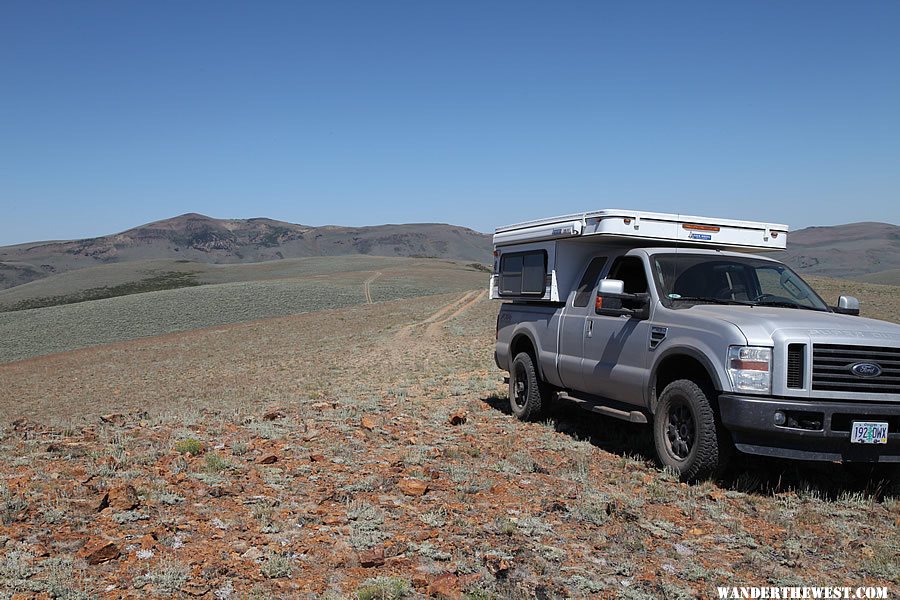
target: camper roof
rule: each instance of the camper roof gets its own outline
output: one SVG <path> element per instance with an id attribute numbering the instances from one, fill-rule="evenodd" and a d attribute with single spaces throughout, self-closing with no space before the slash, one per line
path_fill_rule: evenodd
<path id="1" fill-rule="evenodd" d="M 621 209 L 602 209 L 593 211 L 530 221 L 497 228 L 493 240 L 495 246 L 525 243 L 544 240 L 582 238 L 601 236 L 625 243 L 652 240 L 658 243 L 684 244 L 725 249 L 763 251 L 785 249 L 788 225 L 780 224 Z"/>

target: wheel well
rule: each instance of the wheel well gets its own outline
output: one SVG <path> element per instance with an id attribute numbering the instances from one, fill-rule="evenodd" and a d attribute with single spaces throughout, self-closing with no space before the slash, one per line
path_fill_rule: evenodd
<path id="1" fill-rule="evenodd" d="M 534 344 L 531 343 L 531 339 L 523 333 L 521 333 L 515 337 L 509 347 L 509 353 L 510 357 L 514 358 L 521 352 L 526 352 L 530 355 L 532 359 L 536 358 L 534 350 Z"/>
<path id="2" fill-rule="evenodd" d="M 705 366 L 695 358 L 685 355 L 675 355 L 664 358 L 657 368 L 651 386 L 651 400 L 650 405 L 651 411 L 655 413 L 657 400 L 667 385 L 674 381 L 681 379 L 687 379 L 693 381 L 703 388 L 715 392 L 717 387 L 712 377 Z"/>
<path id="3" fill-rule="evenodd" d="M 515 336 L 510 345 L 510 364 L 520 352 L 527 352 L 531 357 L 534 364 L 539 374 L 542 374 L 537 358 L 534 346 L 530 338 L 524 334 L 520 334 Z"/>

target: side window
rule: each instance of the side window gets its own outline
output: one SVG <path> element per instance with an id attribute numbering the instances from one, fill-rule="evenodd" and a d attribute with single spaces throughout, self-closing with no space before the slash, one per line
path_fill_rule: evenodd
<path id="1" fill-rule="evenodd" d="M 815 307 L 815 303 L 806 290 L 799 286 L 792 274 L 788 271 L 774 267 L 760 267 L 755 270 L 759 286 L 760 294 L 764 296 L 772 296 L 776 298 L 785 298 L 794 301 L 803 306 Z"/>
<path id="2" fill-rule="evenodd" d="M 637 257 L 632 256 L 628 257 L 621 257 L 615 262 L 608 277 L 612 279 L 622 280 L 624 283 L 624 292 L 631 294 L 648 292 L 648 285 L 645 270 L 642 260 Z"/>
<path id="3" fill-rule="evenodd" d="M 757 268 L 756 273 L 761 294 L 766 294 L 778 296 L 784 296 L 784 289 L 781 283 L 781 272 L 773 268 Z"/>
<path id="4" fill-rule="evenodd" d="M 578 286 L 573 303 L 573 307 L 586 307 L 591 300 L 592 293 L 597 284 L 598 278 L 608 259 L 608 257 L 596 257 L 591 260 Z"/>
<path id="5" fill-rule="evenodd" d="M 536 251 L 505 254 L 501 256 L 499 288 L 500 295 L 507 295 L 514 296 L 527 295 L 544 296 L 547 265 L 547 251 L 540 250 Z"/>

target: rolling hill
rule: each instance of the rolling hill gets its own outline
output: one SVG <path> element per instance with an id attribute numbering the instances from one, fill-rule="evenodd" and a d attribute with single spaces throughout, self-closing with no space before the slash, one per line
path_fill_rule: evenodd
<path id="1" fill-rule="evenodd" d="M 117 234 L 81 240 L 38 242 L 0 247 L 0 291 L 81 269 L 133 264 L 136 269 L 157 272 L 166 264 L 165 273 L 207 270 L 203 265 L 227 265 L 257 263 L 299 258 L 359 255 L 389 257 L 438 258 L 468 262 L 488 263 L 491 255 L 491 236 L 462 227 L 444 224 L 396 224 L 354 228 L 334 226 L 312 227 L 263 218 L 245 219 L 217 219 L 194 213 L 146 224 Z M 790 232 L 787 251 L 769 255 L 785 262 L 802 274 L 853 279 L 876 283 L 897 283 L 900 279 L 900 226 L 884 223 L 865 222 L 825 227 L 811 227 Z"/>
<path id="2" fill-rule="evenodd" d="M 788 249 L 784 252 L 769 254 L 774 258 L 781 260 L 802 274 L 861 280 L 876 283 L 896 283 L 900 266 L 900 226 L 886 223 L 863 222 L 827 227 L 811 227 L 790 232 L 788 236 Z M 890 276 L 885 281 L 880 272 Z"/>
<path id="3" fill-rule="evenodd" d="M 0 291 L 0 363 L 48 353 L 233 323 L 398 300 L 487 289 L 487 274 L 476 266 L 434 259 L 346 256 L 299 259 L 241 265 L 188 265 L 190 271 L 156 271 L 169 278 L 179 275 L 192 278 L 187 285 L 157 286 L 120 294 L 92 295 L 91 291 L 112 289 L 124 285 L 137 289 L 149 279 L 136 279 L 128 264 L 89 268 Z M 146 265 L 153 261 L 143 261 L 135 265 Z"/>
<path id="4" fill-rule="evenodd" d="M 59 273 L 106 264 L 165 259 L 215 264 L 247 263 L 316 256 L 364 255 L 398 257 L 428 257 L 487 263 L 491 252 L 491 237 L 467 228 L 443 224 L 394 224 L 366 227 L 345 227 L 335 226 L 313 227 L 263 218 L 243 219 L 217 219 L 194 213 L 184 215 L 147 224 L 116 234 L 81 240 L 39 242 L 0 247 L 0 289 L 9 288 Z"/>

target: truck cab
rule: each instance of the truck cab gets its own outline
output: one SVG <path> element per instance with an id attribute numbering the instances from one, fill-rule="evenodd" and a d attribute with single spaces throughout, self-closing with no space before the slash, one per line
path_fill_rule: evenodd
<path id="1" fill-rule="evenodd" d="M 510 401 L 513 414 L 522 419 L 536 418 L 548 403 L 565 398 L 598 413 L 651 426 L 658 460 L 690 480 L 712 476 L 725 467 L 733 451 L 797 459 L 854 462 L 900 462 L 900 325 L 858 317 L 858 301 L 842 295 L 837 307 L 829 307 L 802 278 L 781 262 L 751 252 L 785 248 L 787 228 L 782 225 L 609 209 L 498 228 L 490 296 L 503 301 L 497 320 L 496 362 L 510 373 Z"/>

